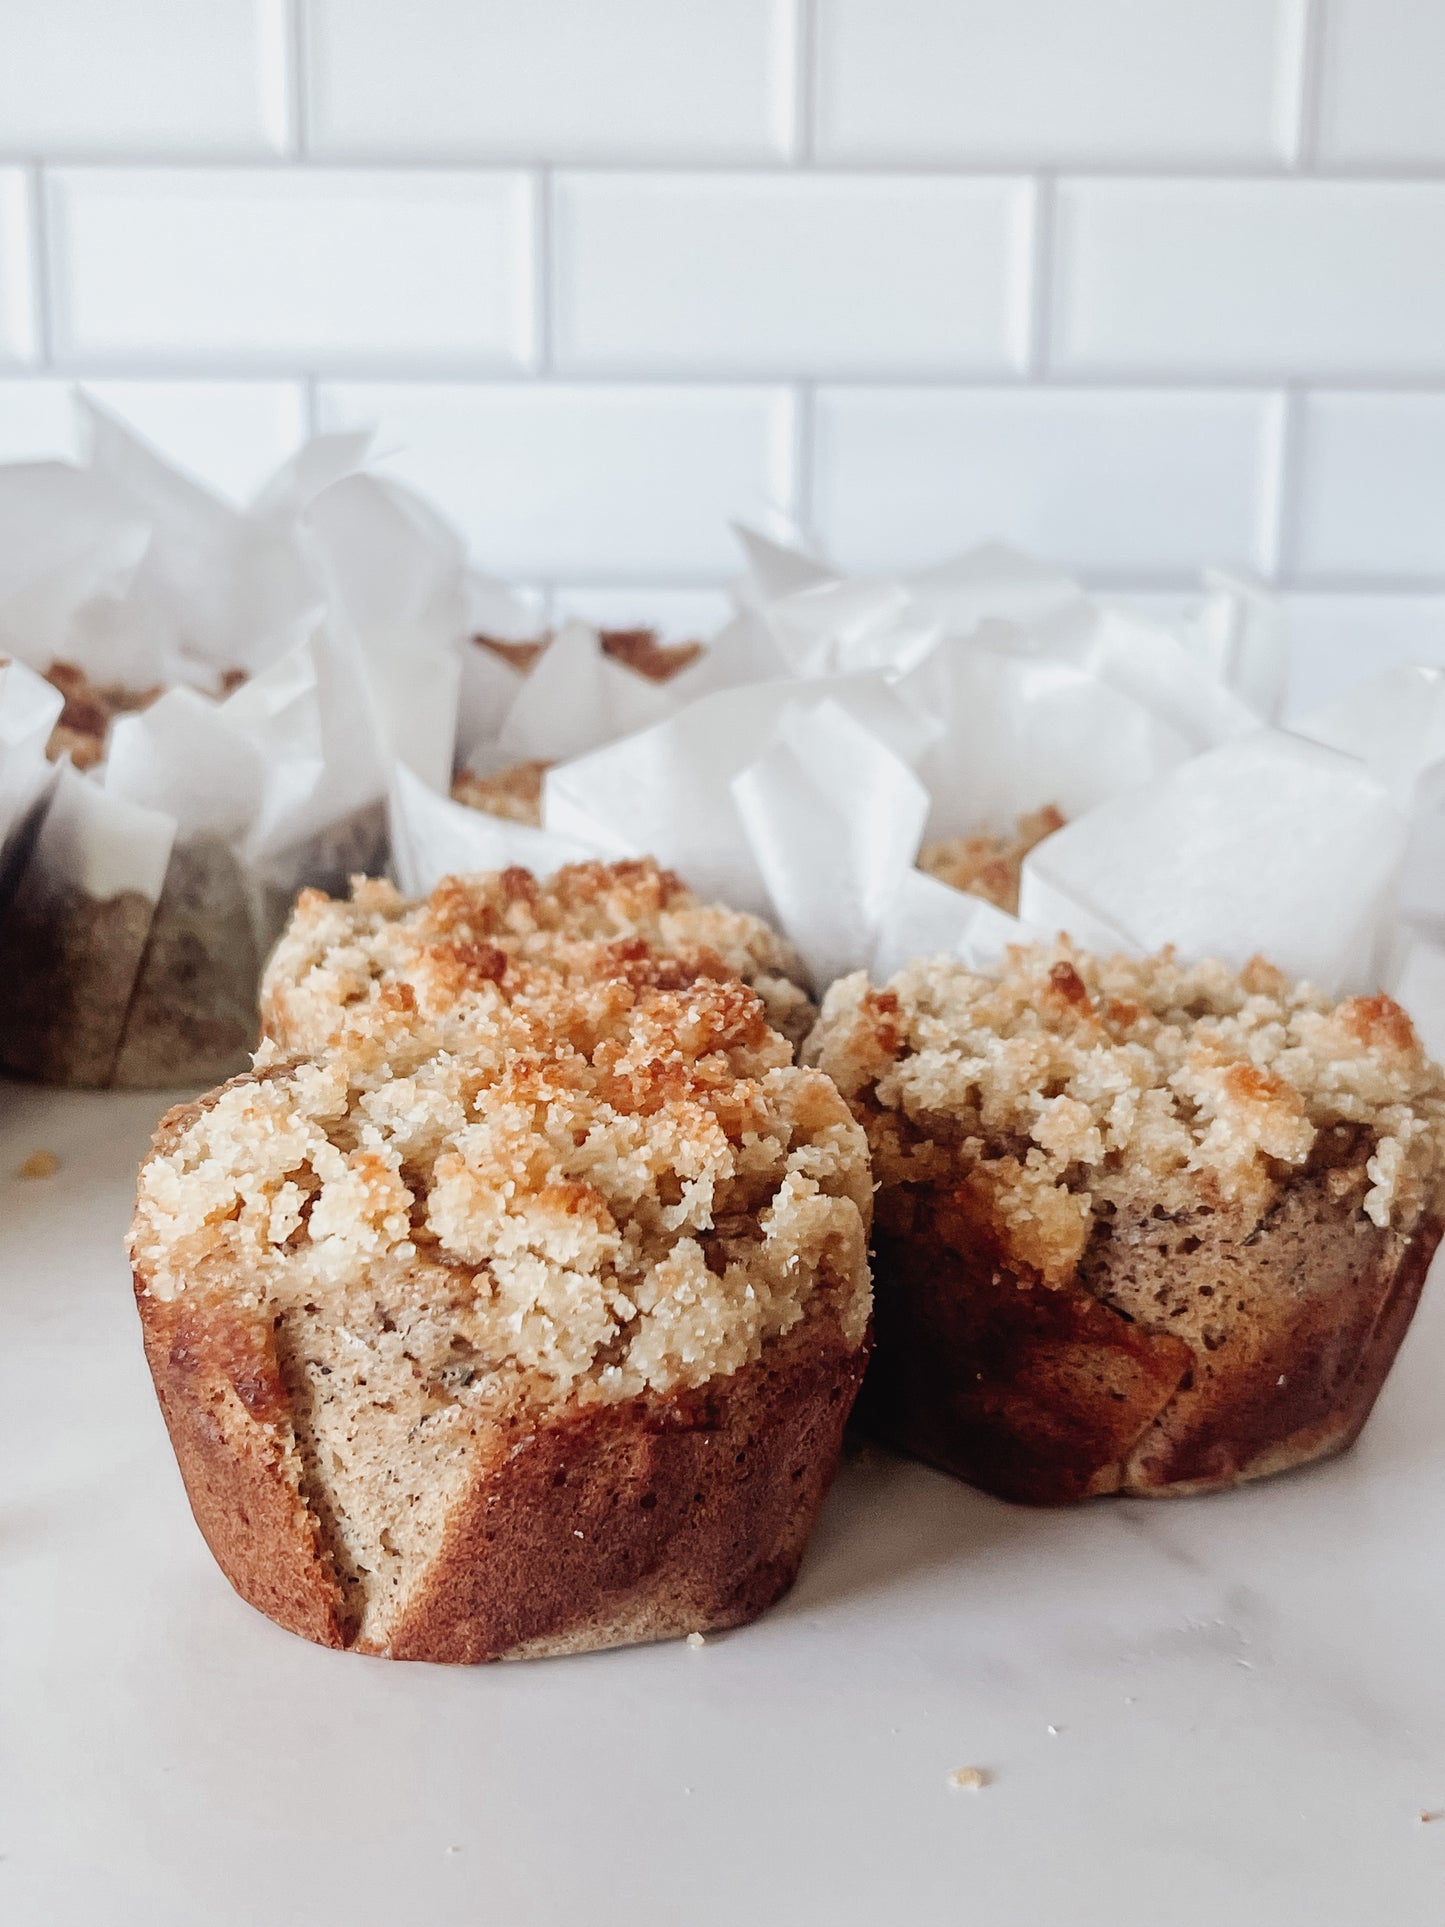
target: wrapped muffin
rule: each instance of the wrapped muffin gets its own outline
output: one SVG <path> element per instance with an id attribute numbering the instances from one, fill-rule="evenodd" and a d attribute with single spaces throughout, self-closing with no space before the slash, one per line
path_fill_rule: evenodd
<path id="1" fill-rule="evenodd" d="M 865 1249 L 871 1194 L 864 1138 L 826 1077 L 796 1068 L 754 994 L 738 983 L 698 980 L 680 991 L 638 990 L 617 978 L 567 984 L 556 975 L 473 1012 L 465 1050 L 443 1050 L 410 1017 L 401 981 L 323 1060 L 263 1054 L 256 1071 L 167 1116 L 141 1175 L 131 1248 L 147 1354 L 197 1522 L 235 1589 L 282 1625 L 322 1644 L 386 1656 L 460 1663 L 576 1651 L 734 1626 L 755 1616 L 790 1585 L 832 1470 L 866 1355 L 869 1291 Z"/>
<path id="2" fill-rule="evenodd" d="M 1384 995 L 1333 1001 L 1255 961 L 1236 975 L 1219 964 L 1093 957 L 1063 945 L 1014 949 L 998 975 L 981 975 L 948 958 L 913 964 L 880 991 L 859 974 L 833 985 L 805 1056 L 833 1076 L 868 1133 L 876 1179 L 877 1358 L 862 1408 L 881 1436 L 971 1482 L 1015 1500 L 1052 1504 L 1112 1492 L 1168 1495 L 1229 1487 L 1344 1450 L 1362 1428 L 1408 1325 L 1441 1232 L 1445 1190 L 1445 1076 L 1425 1057 L 1405 1012 Z"/>
<path id="3" fill-rule="evenodd" d="M 351 870 L 382 862 L 391 751 L 376 690 L 395 680 L 392 657 L 420 658 L 435 637 L 346 574 L 362 551 L 411 584 L 381 539 L 410 527 L 404 506 L 361 477 L 348 481 L 366 438 L 321 437 L 276 477 L 250 512 L 235 511 L 177 475 L 97 410 L 88 410 L 91 449 L 83 468 L 56 463 L 0 468 L 0 645 L 53 684 L 58 698 L 48 749 L 57 770 L 7 863 L 0 961 L 8 992 L 0 1018 L 0 1065 L 54 1084 L 143 1086 L 209 1083 L 244 1066 L 256 1040 L 259 965 L 300 883 L 339 884 Z M 425 718 L 424 696 L 407 713 Z"/>
<path id="4" fill-rule="evenodd" d="M 815 1013 L 797 953 L 759 918 L 700 902 L 675 875 L 643 860 L 567 865 L 544 883 L 521 868 L 446 879 L 422 902 L 410 902 L 383 880 L 355 879 L 349 902 L 305 891 L 266 969 L 261 996 L 264 1034 L 286 1048 L 320 1052 L 342 1033 L 372 1023 L 377 1007 L 403 1000 L 415 1026 L 443 1047 L 464 1048 L 470 1031 L 529 974 L 578 982 L 620 976 L 640 987 L 678 988 L 696 980 L 736 978 L 757 990 L 772 1025 L 796 1044 L 811 1027 Z"/>

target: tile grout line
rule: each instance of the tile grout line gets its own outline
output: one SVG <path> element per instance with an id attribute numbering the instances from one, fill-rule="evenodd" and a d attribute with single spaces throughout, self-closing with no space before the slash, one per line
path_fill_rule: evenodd
<path id="1" fill-rule="evenodd" d="M 301 383 L 304 429 L 308 439 L 315 437 L 320 431 L 320 411 L 319 392 L 320 378 L 314 369 L 301 374 Z"/>
<path id="2" fill-rule="evenodd" d="M 793 61 L 793 124 L 789 152 L 793 166 L 811 169 L 815 165 L 817 104 L 819 80 L 817 69 L 818 24 L 815 0 L 793 0 L 791 20 Z"/>
<path id="3" fill-rule="evenodd" d="M 1293 172 L 1315 171 L 1313 164 L 1317 156 L 1324 67 L 1324 41 L 1326 30 L 1322 0 L 1299 0 L 1297 44 L 1294 49 L 1295 85 L 1290 106 L 1289 165 Z"/>
<path id="4" fill-rule="evenodd" d="M 814 522 L 815 497 L 816 413 L 816 383 L 804 380 L 794 384 L 792 452 L 794 468 L 791 511 L 793 519 L 805 545 L 810 546 L 817 540 Z"/>
<path id="5" fill-rule="evenodd" d="M 809 159 L 808 170 L 839 179 L 957 180 L 961 182 L 1022 181 L 1044 172 L 1059 180 L 1097 183 L 1124 182 L 1209 185 L 1216 183 L 1292 184 L 1298 173 L 1282 160 L 1237 161 L 1224 154 L 1210 160 L 1162 157 L 1134 160 L 1053 159 L 1033 163 L 1013 157 L 921 161 L 901 155 L 891 158 Z M 359 152 L 313 153 L 308 128 L 306 161 L 319 171 L 412 174 L 435 172 L 493 175 L 550 166 L 599 175 L 631 174 L 707 179 L 728 176 L 789 178 L 802 171 L 795 161 L 754 154 L 703 157 L 670 153 L 557 157 L 543 152 L 484 153 L 441 146 L 427 153 Z M 112 174 L 164 171 L 202 174 L 243 169 L 261 174 L 294 169 L 296 158 L 242 146 L 199 153 L 173 147 L 139 149 L 121 156 L 83 148 L 47 156 L 48 162 L 79 171 Z M 1310 167 L 1310 180 L 1388 188 L 1445 185 L 1445 160 L 1385 159 L 1355 162 L 1338 161 Z M 0 145 L 0 165 L 22 165 L 35 158 L 33 150 Z"/>
<path id="6" fill-rule="evenodd" d="M 1024 315 L 1022 377 L 1026 383 L 1044 385 L 1049 381 L 1049 354 L 1052 325 L 1056 230 L 1057 177 L 1050 173 L 1041 173 L 1035 178 L 1032 202 L 1032 227 L 1028 260 L 1028 285 Z"/>
<path id="7" fill-rule="evenodd" d="M 1445 577 L 1334 575 L 1318 571 L 1286 575 L 1270 587 L 1280 596 L 1307 596 L 1326 600 L 1421 601 L 1438 602 L 1445 610 Z M 684 570 L 675 573 L 636 571 L 615 572 L 602 567 L 559 570 L 543 579 L 535 575 L 517 578 L 553 596 L 573 590 L 591 590 L 669 593 L 727 592 L 732 574 Z M 1177 569 L 1152 571 L 1142 568 L 1131 573 L 1077 569 L 1071 571 L 1090 594 L 1101 596 L 1157 595 L 1201 597 L 1205 592 L 1196 571 Z"/>
<path id="8" fill-rule="evenodd" d="M 289 159 L 294 162 L 304 161 L 308 156 L 310 133 L 308 107 L 309 49 L 304 0 L 285 0 L 287 30 L 283 42 L 287 66 L 287 105 L 290 122 Z"/>
<path id="9" fill-rule="evenodd" d="M 37 372 L 49 372 L 54 370 L 54 298 L 55 284 L 51 226 L 45 165 L 39 158 L 31 163 L 27 173 L 27 198 L 30 221 L 29 258 L 32 283 L 31 305 L 36 351 L 35 368 Z"/>
<path id="10" fill-rule="evenodd" d="M 1276 585 L 1289 578 L 1293 567 L 1294 509 L 1294 483 L 1297 469 L 1296 448 L 1298 429 L 1298 390 L 1294 384 L 1286 384 L 1276 397 L 1264 455 L 1260 505 L 1262 524 L 1259 532 L 1265 577 Z"/>
<path id="11" fill-rule="evenodd" d="M 555 311 L 556 266 L 554 252 L 555 220 L 555 170 L 547 164 L 537 170 L 533 178 L 532 346 L 533 377 L 551 377 L 554 373 L 556 340 Z"/>
<path id="12" fill-rule="evenodd" d="M 1011 367 L 907 370 L 857 368 L 819 373 L 779 364 L 758 368 L 701 367 L 684 371 L 619 365 L 608 369 L 549 370 L 554 382 L 579 389 L 615 388 L 656 392 L 794 390 L 803 384 L 815 391 L 876 391 L 906 395 L 941 392 L 1021 400 L 1027 396 L 1056 398 L 1064 394 L 1171 399 L 1206 396 L 1271 398 L 1291 385 L 1311 393 L 1392 397 L 1445 396 L 1445 373 L 1382 373 L 1359 370 L 1300 374 L 1283 369 L 1202 371 L 1192 370 L 1132 372 L 1124 369 L 1050 373 L 1046 380 L 1021 379 Z M 418 388 L 447 385 L 518 389 L 536 381 L 535 374 L 504 360 L 440 356 L 419 364 L 418 358 L 383 355 L 313 370 L 318 379 L 353 384 Z M 186 351 L 161 364 L 147 357 L 91 351 L 70 359 L 81 379 L 285 381 L 305 377 L 295 361 L 268 357 L 258 361 Z"/>

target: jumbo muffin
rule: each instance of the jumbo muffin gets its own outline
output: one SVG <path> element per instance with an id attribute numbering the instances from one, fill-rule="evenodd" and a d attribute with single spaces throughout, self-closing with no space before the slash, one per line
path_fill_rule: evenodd
<path id="1" fill-rule="evenodd" d="M 970 1482 L 1017 1500 L 1049 1504 L 1111 1492 L 1180 1493 L 1228 1487 L 1343 1450 L 1361 1429 L 1409 1323 L 1441 1231 L 1445 1077 L 1425 1056 L 1405 1013 L 1384 995 L 1332 1002 L 1256 960 L 1237 976 L 1218 964 L 1092 957 L 1060 947 L 1015 949 L 996 978 L 944 958 L 912 964 L 880 991 L 856 975 L 832 986 L 805 1056 L 833 1076 L 867 1131 L 878 1184 L 874 1254 L 877 1354 L 860 1411 L 881 1435 Z"/>
<path id="2" fill-rule="evenodd" d="M 865 1248 L 872 1193 L 864 1137 L 826 1076 L 797 1068 L 753 993 L 736 982 L 699 981 L 680 991 L 639 990 L 616 978 L 492 1008 L 459 1055 L 382 1030 L 320 1060 L 263 1054 L 255 1072 L 167 1115 L 142 1173 L 130 1245 L 147 1356 L 197 1522 L 235 1589 L 282 1625 L 320 1643 L 384 1656 L 457 1662 L 568 1652 L 732 1626 L 752 1618 L 789 1586 L 832 1471 L 865 1359 L 870 1298 Z"/>
<path id="3" fill-rule="evenodd" d="M 644 860 L 566 865 L 545 883 L 521 868 L 445 878 L 425 901 L 408 901 L 386 882 L 356 878 L 349 902 L 306 890 L 264 973 L 260 996 L 265 1036 L 292 1049 L 319 1052 L 343 1030 L 372 1024 L 379 1009 L 405 1006 L 412 1024 L 424 1028 L 438 1045 L 463 1046 L 477 1014 L 485 1025 L 497 1001 L 513 1001 L 526 981 L 555 975 L 575 984 L 620 975 L 640 987 L 677 988 L 698 979 L 738 979 L 758 990 L 772 1025 L 797 1043 L 815 1018 L 801 961 L 788 943 L 757 917 L 700 902 L 674 874 Z"/>

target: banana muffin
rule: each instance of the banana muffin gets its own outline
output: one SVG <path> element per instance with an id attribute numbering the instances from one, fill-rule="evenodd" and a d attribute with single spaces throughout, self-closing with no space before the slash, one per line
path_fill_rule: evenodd
<path id="1" fill-rule="evenodd" d="M 880 991 L 858 974 L 833 985 L 804 1057 L 833 1076 L 868 1135 L 876 1180 L 877 1359 L 859 1410 L 882 1436 L 975 1484 L 1016 1500 L 1050 1504 L 1111 1492 L 1184 1493 L 1231 1486 L 1344 1450 L 1361 1430 L 1408 1325 L 1442 1229 L 1445 1077 L 1426 1057 L 1404 1010 L 1381 994 L 1334 1003 L 1256 959 L 1237 975 L 1219 964 L 1087 956 L 1060 946 L 1015 948 L 1000 975 L 984 977 L 947 958 L 914 963 Z"/>
<path id="2" fill-rule="evenodd" d="M 692 665 L 701 656 L 703 646 L 698 640 L 665 643 L 653 627 L 603 628 L 596 632 L 602 653 L 651 682 L 665 682 Z M 533 669 L 554 638 L 549 629 L 534 639 L 514 642 L 479 633 L 472 638 L 474 645 L 485 649 L 525 675 Z"/>
<path id="3" fill-rule="evenodd" d="M 529 759 L 510 765 L 485 776 L 468 769 L 460 771 L 452 782 L 452 799 L 469 807 L 506 820 L 541 828 L 543 783 L 551 763 L 541 759 Z"/>
<path id="4" fill-rule="evenodd" d="M 356 1030 L 324 1060 L 262 1052 L 257 1070 L 166 1116 L 141 1174 L 130 1248 L 147 1356 L 197 1523 L 237 1592 L 282 1625 L 321 1644 L 391 1657 L 464 1663 L 583 1650 L 736 1626 L 758 1614 L 790 1585 L 829 1480 L 867 1354 L 870 1295 L 865 1251 L 872 1193 L 864 1135 L 825 1075 L 797 1068 L 754 994 L 739 983 L 701 980 L 680 991 L 638 990 L 620 979 L 567 986 L 554 979 L 550 998 L 492 1006 L 461 1052 L 437 1051 L 422 1033 Z"/>
<path id="5" fill-rule="evenodd" d="M 1020 818 L 1012 835 L 1001 835 L 987 830 L 968 836 L 957 836 L 929 841 L 919 851 L 917 867 L 952 887 L 978 896 L 1009 914 L 1018 914 L 1022 861 L 1044 839 L 1065 826 L 1066 819 L 1055 805 L 1049 804 Z"/>
<path id="6" fill-rule="evenodd" d="M 757 917 L 700 902 L 673 873 L 644 860 L 566 865 L 544 883 L 522 868 L 445 878 L 425 901 L 408 901 L 387 882 L 356 878 L 348 901 L 305 890 L 264 972 L 261 994 L 263 1034 L 287 1048 L 322 1051 L 340 1031 L 372 1024 L 378 1004 L 396 1013 L 404 1001 L 411 1023 L 424 1027 L 439 1047 L 463 1047 L 474 1021 L 488 1022 L 494 1006 L 553 976 L 575 982 L 621 975 L 639 987 L 678 988 L 696 979 L 736 979 L 752 985 L 764 1002 L 770 1023 L 797 1044 L 816 1016 L 800 958 L 786 941 Z"/>

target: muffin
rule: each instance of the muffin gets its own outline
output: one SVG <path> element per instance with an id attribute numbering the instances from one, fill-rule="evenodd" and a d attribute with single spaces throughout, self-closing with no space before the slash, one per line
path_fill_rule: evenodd
<path id="1" fill-rule="evenodd" d="M 164 687 L 97 681 L 74 663 L 55 659 L 42 673 L 64 700 L 45 752 L 61 768 L 20 863 L 0 938 L 0 971 L 10 991 L 0 1015 L 0 1064 L 19 1075 L 58 1086 L 146 1088 L 205 1083 L 243 1067 L 256 1043 L 256 988 L 264 947 L 257 930 L 256 893 L 231 838 L 183 827 L 163 809 L 140 807 L 100 782 L 115 722 L 151 710 L 166 694 Z M 228 671 L 215 678 L 222 696 L 244 683 L 244 671 Z"/>
<path id="2" fill-rule="evenodd" d="M 1011 837 L 986 830 L 973 835 L 937 839 L 924 844 L 918 855 L 917 867 L 952 887 L 980 897 L 1009 914 L 1017 915 L 1023 860 L 1045 838 L 1065 826 L 1066 819 L 1054 804 L 1021 816 Z"/>
<path id="3" fill-rule="evenodd" d="M 477 1014 L 485 1024 L 495 1003 L 512 999 L 537 975 L 579 981 L 621 975 L 638 986 L 677 988 L 696 979 L 739 979 L 759 992 L 771 1023 L 797 1044 L 816 1015 L 801 961 L 788 943 L 757 917 L 701 903 L 672 873 L 642 860 L 566 865 L 544 883 L 522 868 L 445 878 L 423 902 L 409 902 L 385 881 L 356 879 L 349 902 L 306 890 L 264 972 L 261 993 L 262 1032 L 284 1046 L 310 1052 L 322 1051 L 342 1028 L 371 1024 L 377 1005 L 405 997 L 411 1022 L 425 1027 L 440 1047 L 463 1047 Z"/>
<path id="4" fill-rule="evenodd" d="M 664 643 L 654 628 L 598 629 L 597 636 L 602 653 L 651 681 L 665 682 L 692 665 L 702 654 L 701 642 Z M 511 641 L 479 633 L 472 638 L 475 645 L 488 650 L 525 675 L 535 666 L 553 639 L 549 630 L 533 640 Z"/>
<path id="5" fill-rule="evenodd" d="M 756 996 L 739 983 L 702 980 L 681 991 L 638 990 L 618 978 L 569 986 L 476 1016 L 465 1053 L 436 1050 L 425 1032 L 356 1031 L 323 1060 L 262 1052 L 255 1071 L 166 1116 L 142 1172 L 130 1245 L 147 1357 L 199 1529 L 237 1592 L 284 1627 L 324 1645 L 391 1657 L 462 1663 L 570 1652 L 731 1627 L 754 1617 L 790 1585 L 833 1468 L 866 1356 L 870 1296 L 865 1252 L 871 1193 L 865 1138 L 826 1076 L 795 1067 Z"/>
<path id="6" fill-rule="evenodd" d="M 56 659 L 43 672 L 45 678 L 64 698 L 64 706 L 52 732 L 46 753 L 53 762 L 68 753 L 75 767 L 84 772 L 103 761 L 110 725 L 119 716 L 143 712 L 164 693 L 161 684 L 137 690 L 122 683 L 97 684 L 79 666 Z"/>
<path id="7" fill-rule="evenodd" d="M 877 1433 L 970 1482 L 1014 1500 L 1054 1504 L 1106 1493 L 1187 1493 L 1232 1486 L 1342 1451 L 1360 1432 L 1409 1323 L 1442 1228 L 1445 1077 L 1426 1057 L 1405 1013 L 1385 995 L 1333 1002 L 1256 960 L 1236 975 L 1219 964 L 1092 957 L 1060 946 L 1015 948 L 998 976 L 976 975 L 949 958 L 914 963 L 879 991 L 858 974 L 832 986 L 804 1057 L 833 1076 L 868 1134 L 876 1180 L 877 1357 L 860 1409 Z"/>
<path id="8" fill-rule="evenodd" d="M 541 828 L 543 783 L 551 762 L 540 759 L 528 759 L 505 767 L 487 776 L 463 769 L 453 780 L 451 794 L 454 801 L 505 820 Z"/>

